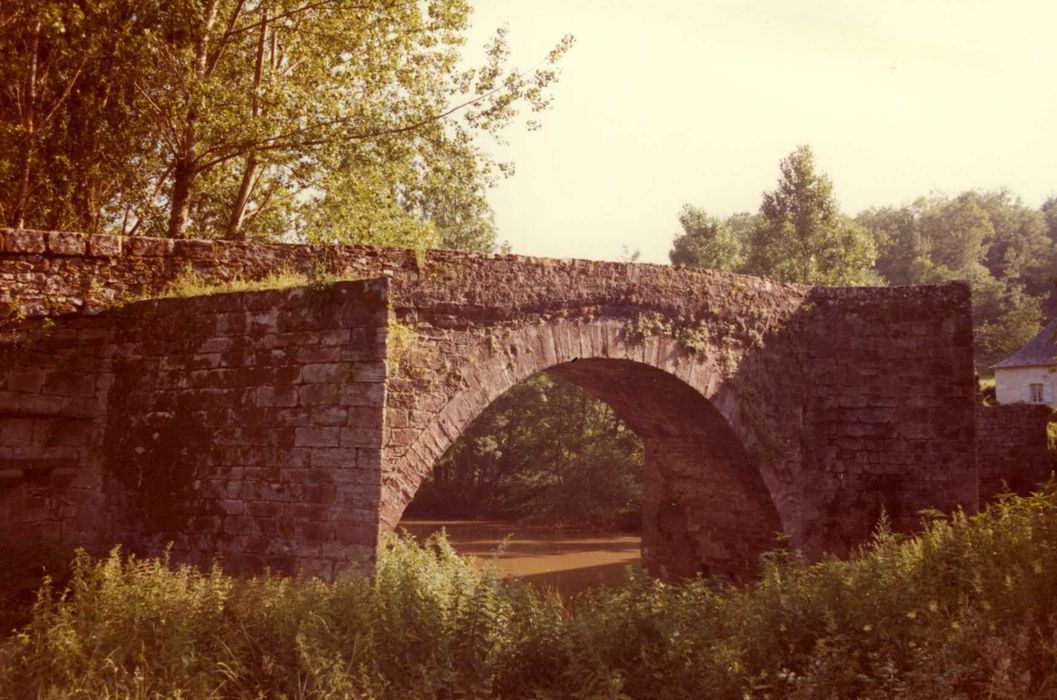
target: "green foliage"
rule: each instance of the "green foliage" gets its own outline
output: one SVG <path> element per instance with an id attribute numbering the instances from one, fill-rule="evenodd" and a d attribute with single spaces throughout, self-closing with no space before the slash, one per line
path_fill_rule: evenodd
<path id="1" fill-rule="evenodd" d="M 494 402 L 435 466 L 430 478 L 421 486 L 407 513 L 415 517 L 495 517 L 578 526 L 639 528 L 643 454 L 638 437 L 618 419 L 610 407 L 571 384 L 543 374 L 517 385 Z"/>
<path id="2" fill-rule="evenodd" d="M 751 251 L 746 264 L 747 272 L 786 281 L 832 285 L 862 284 L 868 282 L 875 255 L 874 243 L 863 229 L 839 211 L 829 178 L 825 174 L 816 172 L 813 155 L 809 147 L 801 146 L 780 163 L 781 176 L 775 190 L 764 193 L 760 208 L 760 223 L 753 233 Z"/>
<path id="3" fill-rule="evenodd" d="M 680 213 L 679 218 L 683 233 L 675 237 L 669 256 L 673 265 L 684 265 L 730 272 L 738 270 L 742 264 L 742 242 L 731 227 L 725 222 L 709 215 L 702 209 L 686 204 Z"/>
<path id="4" fill-rule="evenodd" d="M 1038 332 L 1042 319 L 1057 314 L 1057 197 L 1050 198 L 1036 211 L 1006 190 L 964 192 L 952 198 L 936 194 L 919 198 L 907 206 L 870 208 L 850 220 L 838 211 L 830 180 L 816 171 L 811 150 L 803 145 L 782 161 L 778 187 L 764 194 L 759 215 L 737 214 L 723 222 L 688 204 L 679 215 L 684 231 L 674 241 L 670 256 L 673 263 L 767 276 L 782 280 L 824 284 L 886 283 L 891 285 L 926 284 L 965 279 L 973 285 L 973 312 L 977 366 L 983 370 L 1017 350 Z"/>
<path id="5" fill-rule="evenodd" d="M 0 92 L 0 220 L 9 225 L 157 235 L 373 243 L 408 247 L 437 245 L 491 250 L 496 234 L 484 192 L 512 167 L 497 163 L 476 145 L 478 134 L 500 137 L 522 110 L 540 112 L 549 106 L 548 88 L 557 78 L 557 64 L 573 40 L 565 36 L 532 72 L 509 69 L 506 28 L 498 29 L 479 68 L 462 69 L 459 64 L 472 9 L 466 0 L 395 3 L 384 0 L 264 0 L 249 3 L 238 0 L 102 0 L 90 3 L 16 0 L 0 7 L 0 77 L 8 88 Z"/>
<path id="6" fill-rule="evenodd" d="M 873 241 L 862 227 L 839 211 L 829 177 L 815 170 L 814 157 L 808 146 L 801 146 L 780 162 L 780 177 L 775 190 L 764 193 L 758 214 L 737 213 L 724 221 L 707 215 L 705 210 L 686 204 L 678 217 L 684 232 L 675 238 L 669 255 L 672 263 L 765 276 L 784 281 L 831 285 L 867 284 L 877 282 L 872 269 L 876 252 Z"/>
<path id="7" fill-rule="evenodd" d="M 10 226 L 99 232 L 109 218 L 121 218 L 131 195 L 147 199 L 159 162 L 149 146 L 156 123 L 137 93 L 137 81 L 150 57 L 144 53 L 150 40 L 149 28 L 158 26 L 159 4 L 147 1 L 109 0 L 75 3 L 58 0 L 13 0 L 0 7 L 0 126 L 0 220 Z"/>
<path id="8" fill-rule="evenodd" d="M 157 294 L 152 294 L 147 298 L 177 298 L 199 296 L 219 293 L 261 291 L 310 285 L 314 281 L 307 276 L 289 269 L 279 269 L 258 280 L 248 280 L 239 278 L 218 282 L 210 280 L 188 266 Z"/>
<path id="9" fill-rule="evenodd" d="M 872 233 L 878 248 L 877 272 L 891 284 L 921 284 L 957 279 L 969 281 L 973 287 L 973 311 L 977 365 L 981 370 L 1012 353 L 1037 334 L 1043 315 L 1057 313 L 1057 288 L 1054 277 L 1057 266 L 1057 243 L 1048 236 L 1046 210 L 1032 210 L 1006 191 L 969 191 L 952 198 L 936 195 L 919 199 L 907 206 L 866 210 L 856 220 Z"/>
<path id="10" fill-rule="evenodd" d="M 387 338 L 387 352 L 391 367 L 390 371 L 394 373 L 400 370 L 401 365 L 410 361 L 417 350 L 418 336 L 414 327 L 394 319 L 388 321 Z"/>
<path id="11" fill-rule="evenodd" d="M 872 544 L 846 561 L 828 560 L 809 566 L 785 551 L 766 556 L 762 578 L 745 589 L 702 578 L 678 586 L 632 572 L 623 587 L 593 590 L 567 604 L 457 556 L 441 537 L 420 546 L 409 540 L 390 539 L 383 549 L 374 578 L 348 576 L 333 584 L 273 577 L 238 579 L 152 560 L 78 557 L 64 593 L 46 585 L 39 593 L 30 622 L 0 647 L 0 695 L 19 697 L 350 697 L 655 698 L 980 697 L 1003 698 L 1052 697 L 1057 689 L 1057 668 L 1053 664 L 1057 623 L 1057 490 L 1053 483 L 1029 497 L 1005 497 L 980 515 L 930 516 L 919 536 L 908 538 L 891 533 L 882 521 Z"/>

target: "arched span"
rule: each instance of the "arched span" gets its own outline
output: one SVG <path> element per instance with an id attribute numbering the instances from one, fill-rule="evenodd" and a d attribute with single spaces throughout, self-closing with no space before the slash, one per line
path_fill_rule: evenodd
<path id="1" fill-rule="evenodd" d="M 392 469 L 383 475 L 382 532 L 392 529 L 435 462 L 483 410 L 502 393 L 540 370 L 576 384 L 610 405 L 641 438 L 645 448 L 643 558 L 649 569 L 680 577 L 703 572 L 740 578 L 755 571 L 760 554 L 773 547 L 782 524 L 760 468 L 745 447 L 755 439 L 740 420 L 737 399 L 719 371 L 705 359 L 696 357 L 669 337 L 652 337 L 630 343 L 621 324 L 610 320 L 585 323 L 561 322 L 532 326 L 513 333 L 461 369 L 462 384 L 399 455 L 395 445 L 386 445 Z M 424 401 L 418 413 L 430 413 Z"/>

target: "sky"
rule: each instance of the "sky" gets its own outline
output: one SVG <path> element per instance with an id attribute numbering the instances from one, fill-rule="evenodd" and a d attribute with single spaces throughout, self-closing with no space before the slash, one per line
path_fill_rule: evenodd
<path id="1" fill-rule="evenodd" d="M 489 193 L 501 239 L 509 242 L 516 254 L 622 260 L 625 247 L 640 250 L 643 262 L 666 262 L 681 205 L 690 202 L 717 216 L 758 209 L 761 194 L 776 185 L 779 161 L 802 143 L 812 146 L 818 166 L 832 178 L 840 206 L 850 215 L 871 206 L 904 204 L 930 192 L 954 194 L 967 189 L 1007 187 L 1033 207 L 1057 191 L 1057 3 L 978 0 L 871 0 L 866 2 L 793 0 L 722 1 L 640 0 L 473 0 L 475 11 L 465 57 L 472 62 L 498 25 L 509 24 L 512 66 L 530 69 L 566 32 L 574 35 L 577 43 L 563 59 L 552 107 L 541 116 L 541 130 L 509 129 L 506 144 L 481 144 L 499 160 L 515 162 L 516 174 Z"/>

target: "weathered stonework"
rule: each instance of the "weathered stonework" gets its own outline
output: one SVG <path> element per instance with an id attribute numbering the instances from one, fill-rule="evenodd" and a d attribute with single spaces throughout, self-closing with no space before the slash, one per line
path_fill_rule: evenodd
<path id="1" fill-rule="evenodd" d="M 1026 404 L 1009 404 L 993 406 L 979 406 L 978 411 L 978 461 L 980 468 L 980 496 L 982 501 L 990 500 L 1002 492 L 1027 493 L 1049 477 L 1057 466 L 1049 450 L 1047 440 L 1047 425 L 1053 413 L 1049 406 Z"/>
<path id="2" fill-rule="evenodd" d="M 104 314 L 30 322 L 9 331 L 0 370 L 0 531 L 5 541 L 42 536 L 82 544 L 123 544 L 134 551 L 157 553 L 169 542 L 176 560 L 207 564 L 218 555 L 230 569 L 293 571 L 332 577 L 337 566 L 371 561 L 377 542 L 376 516 L 380 494 L 379 452 L 384 406 L 385 331 L 388 320 L 386 279 L 289 290 L 138 302 Z"/>
<path id="3" fill-rule="evenodd" d="M 610 403 L 646 444 L 643 556 L 650 567 L 681 576 L 701 571 L 736 576 L 749 574 L 780 531 L 809 556 L 843 551 L 867 538 L 883 507 L 898 528 L 912 529 L 922 508 L 975 509 L 979 501 L 969 289 L 956 283 L 928 287 L 829 289 L 780 284 L 744 276 L 661 266 L 366 248 L 137 239 L 0 231 L 0 319 L 9 318 L 3 343 L 11 358 L 0 369 L 0 537 L 18 538 L 44 528 L 69 540 L 117 540 L 154 552 L 168 540 L 181 558 L 200 562 L 218 553 L 235 570 L 281 569 L 327 575 L 346 564 L 369 562 L 380 535 L 392 530 L 434 462 L 488 404 L 510 387 L 539 371 L 551 371 Z M 114 309 L 116 302 L 162 289 L 187 269 L 208 280 L 257 279 L 277 269 L 373 280 L 299 289 L 141 302 Z M 70 425 L 57 444 L 47 437 L 55 424 Z"/>

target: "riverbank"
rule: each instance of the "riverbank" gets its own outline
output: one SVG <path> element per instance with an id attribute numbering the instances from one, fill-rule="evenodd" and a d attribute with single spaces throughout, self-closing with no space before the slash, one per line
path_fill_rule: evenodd
<path id="1" fill-rule="evenodd" d="M 637 566 L 641 560 L 641 539 L 639 534 L 606 530 L 563 529 L 542 525 L 527 525 L 509 521 L 491 520 L 425 520 L 409 519 L 401 522 L 398 531 L 405 531 L 421 542 L 442 531 L 456 552 L 496 566 L 503 577 L 516 577 L 531 583 L 541 590 L 554 589 L 567 598 L 599 585 L 617 586 L 623 583 L 627 566 Z"/>

